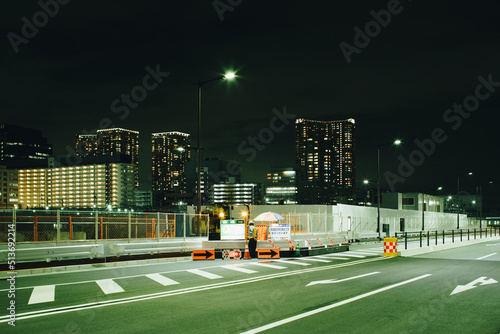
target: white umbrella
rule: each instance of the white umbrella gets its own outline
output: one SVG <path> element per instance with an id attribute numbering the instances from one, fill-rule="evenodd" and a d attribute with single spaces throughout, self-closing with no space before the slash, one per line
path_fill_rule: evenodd
<path id="1" fill-rule="evenodd" d="M 283 220 L 287 219 L 277 213 L 271 212 L 270 211 L 261 214 L 254 218 L 253 220 L 258 221 L 273 221 Z"/>

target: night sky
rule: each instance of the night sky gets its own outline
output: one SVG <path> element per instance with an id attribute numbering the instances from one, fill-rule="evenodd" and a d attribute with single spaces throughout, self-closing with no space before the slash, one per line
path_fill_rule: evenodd
<path id="1" fill-rule="evenodd" d="M 202 145 L 207 156 L 241 161 L 243 181 L 262 182 L 269 167 L 291 167 L 294 163 L 294 121 L 285 117 L 285 124 L 275 120 L 276 113 L 321 120 L 356 119 L 356 174 L 359 187 L 364 178 L 376 180 L 377 146 L 401 137 L 404 144 L 398 148 L 386 146 L 381 149 L 382 173 L 390 172 L 399 177 L 393 190 L 435 193 L 438 186 L 443 186 L 445 193 L 456 193 L 457 176 L 462 174 L 461 189 L 474 194 L 476 185 L 483 185 L 483 193 L 498 191 L 499 179 L 497 175 L 499 164 L 497 131 L 500 108 L 500 4 L 495 0 L 463 1 L 291 1 L 222 0 L 216 1 L 103 1 L 61 0 L 54 6 L 55 0 L 42 0 L 52 15 L 41 14 L 42 7 L 39 2 L 18 0 L 5 3 L 0 15 L 3 40 L 1 69 L 2 91 L 2 121 L 42 130 L 59 155 L 68 153 L 66 147 L 75 147 L 75 135 L 110 125 L 141 131 L 141 187 L 146 189 L 150 178 L 150 132 L 180 131 L 192 134 L 193 147 L 197 137 L 197 82 L 214 78 L 229 70 L 237 71 L 237 80 L 208 84 L 203 88 Z M 253 159 L 248 152 L 248 136 L 258 137 L 259 133 L 266 139 Z M 148 73 L 157 71 L 157 80 L 146 81 L 149 89 L 140 88 Z M 125 103 L 120 96 L 135 92 L 140 101 Z M 401 169 L 402 160 L 413 161 L 414 171 Z M 427 143 L 424 154 L 416 141 Z M 465 103 L 469 105 L 460 111 L 453 106 Z M 38 22 L 36 33 L 27 26 Z M 277 130 L 269 137 L 271 122 Z M 471 170 L 474 176 L 465 176 Z"/>

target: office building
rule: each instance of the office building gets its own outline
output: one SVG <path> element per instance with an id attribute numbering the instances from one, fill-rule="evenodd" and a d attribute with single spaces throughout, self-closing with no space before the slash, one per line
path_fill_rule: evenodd
<path id="1" fill-rule="evenodd" d="M 330 121 L 322 121 L 299 118 L 296 122 L 296 146 L 297 180 L 299 200 L 299 204 L 321 204 L 352 203 L 354 199 L 355 171 L 354 157 L 355 149 L 355 139 L 354 135 L 355 123 L 354 119 Z"/>
<path id="2" fill-rule="evenodd" d="M 134 206 L 135 184 L 135 178 L 137 174 L 137 164 L 117 164 L 112 163 L 108 164 L 73 166 L 51 168 L 21 169 L 18 173 L 19 195 L 19 208 L 68 208 L 91 209 L 130 208 Z"/>
<path id="3" fill-rule="evenodd" d="M 14 169 L 8 169 L 4 166 L 0 166 L 0 209 L 11 209 L 18 206 L 18 171 Z"/>
<path id="4" fill-rule="evenodd" d="M 265 204 L 297 204 L 296 171 L 292 168 L 272 168 L 267 174 L 264 200 Z"/>
<path id="5" fill-rule="evenodd" d="M 254 205 L 261 204 L 261 200 L 260 188 L 258 184 L 252 183 L 227 183 L 223 184 L 213 184 L 213 198 L 214 204 L 223 205 Z"/>
<path id="6" fill-rule="evenodd" d="M 152 195 L 152 191 L 148 190 L 137 190 L 135 193 L 135 207 L 143 209 L 151 208 L 153 204 Z"/>
<path id="7" fill-rule="evenodd" d="M 190 135 L 185 133 L 173 132 L 152 133 L 152 179 L 153 201 L 156 207 L 170 206 L 181 201 L 186 202 L 187 191 L 185 169 L 185 164 L 190 158 Z"/>
<path id="8" fill-rule="evenodd" d="M 52 145 L 48 144 L 47 138 L 43 136 L 41 131 L 8 124 L 0 124 L 0 164 L 9 168 L 42 167 L 47 166 L 47 159 L 53 155 L 53 150 Z"/>

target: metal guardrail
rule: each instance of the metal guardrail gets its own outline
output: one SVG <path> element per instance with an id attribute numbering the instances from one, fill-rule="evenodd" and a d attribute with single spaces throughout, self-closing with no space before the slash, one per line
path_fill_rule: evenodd
<path id="1" fill-rule="evenodd" d="M 489 233 L 489 237 L 500 235 L 500 228 L 481 228 L 479 229 L 466 229 L 434 231 L 426 231 L 404 232 L 395 233 L 396 238 L 400 241 L 404 241 L 405 249 L 408 249 L 408 241 L 412 241 L 419 240 L 419 247 L 421 248 L 425 246 L 430 246 L 432 240 L 434 245 L 438 245 L 438 241 L 444 245 L 447 239 L 451 239 L 451 243 L 464 241 L 464 239 L 468 240 L 480 238 L 487 238 Z"/>
<path id="2" fill-rule="evenodd" d="M 166 241 L 164 242 L 156 242 L 134 243 L 121 243 L 112 245 L 112 252 L 118 256 L 122 255 L 143 254 L 150 254 L 166 252 L 181 252 L 187 248 L 188 248 L 184 241 Z"/>
<path id="3" fill-rule="evenodd" d="M 102 244 L 90 244 L 86 245 L 80 245 L 58 246 L 45 247 L 23 248 L 16 248 L 14 257 L 8 255 L 13 253 L 8 250 L 0 250 L 0 261 L 3 262 L 9 259 L 15 259 L 15 262 L 29 260 L 43 260 L 49 262 L 53 259 L 57 259 L 59 260 L 64 258 L 79 257 L 87 257 L 91 259 L 104 254 L 104 249 Z"/>

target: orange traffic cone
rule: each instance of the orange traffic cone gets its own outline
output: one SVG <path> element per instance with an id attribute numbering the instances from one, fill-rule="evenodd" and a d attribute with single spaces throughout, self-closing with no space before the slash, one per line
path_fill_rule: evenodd
<path id="1" fill-rule="evenodd" d="M 244 259 L 248 259 L 252 258 L 250 256 L 248 245 L 248 241 L 246 241 L 246 244 L 244 254 Z"/>

